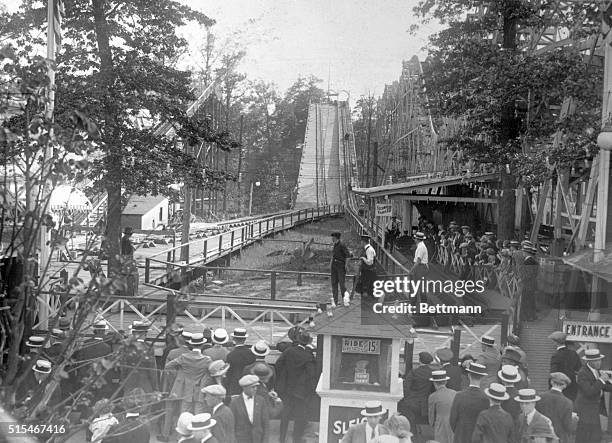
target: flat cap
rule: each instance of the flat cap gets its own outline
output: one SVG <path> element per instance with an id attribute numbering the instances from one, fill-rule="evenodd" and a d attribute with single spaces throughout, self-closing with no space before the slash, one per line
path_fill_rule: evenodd
<path id="1" fill-rule="evenodd" d="M 241 387 L 245 387 L 252 386 L 252 385 L 259 384 L 260 382 L 259 378 L 255 375 L 251 374 L 248 374 L 239 379 L 239 384 Z"/>
<path id="2" fill-rule="evenodd" d="M 436 354 L 439 360 L 444 363 L 446 362 L 450 362 L 452 359 L 454 355 L 452 350 L 448 348 L 444 348 L 436 351 Z"/>
<path id="3" fill-rule="evenodd" d="M 223 386 L 218 384 L 213 384 L 215 385 L 210 385 L 203 388 L 201 390 L 202 393 L 207 394 L 214 396 L 221 397 L 225 397 L 227 392 L 226 391 L 226 390 Z"/>
<path id="4" fill-rule="evenodd" d="M 562 383 L 563 383 L 567 386 L 571 384 L 571 381 L 569 377 L 565 374 L 561 372 L 555 372 L 550 374 L 550 378 L 551 382 Z"/>
<path id="5" fill-rule="evenodd" d="M 549 335 L 548 338 L 555 342 L 560 343 L 565 343 L 565 342 L 567 338 L 567 334 L 561 331 L 555 331 Z"/>

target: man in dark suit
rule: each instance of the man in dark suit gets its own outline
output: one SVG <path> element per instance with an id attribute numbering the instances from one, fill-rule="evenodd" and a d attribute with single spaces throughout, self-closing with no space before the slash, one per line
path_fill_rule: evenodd
<path id="1" fill-rule="evenodd" d="M 436 356 L 440 364 L 440 369 L 444 370 L 449 378 L 449 379 L 446 385 L 447 388 L 457 391 L 461 391 L 463 388 L 463 382 L 462 371 L 460 367 L 456 365 L 450 364 L 454 356 L 453 351 L 449 348 L 444 348 L 436 351 Z"/>
<path id="2" fill-rule="evenodd" d="M 269 416 L 267 400 L 256 394 L 259 378 L 251 374 L 240 377 L 239 384 L 243 390 L 242 394 L 232 397 L 230 408 L 233 414 L 235 422 L 235 435 L 236 443 L 268 443 L 270 430 Z"/>
<path id="3" fill-rule="evenodd" d="M 541 394 L 541 399 L 536 405 L 536 409 L 541 413 L 551 419 L 554 430 L 559 439 L 559 443 L 570 443 L 571 435 L 575 430 L 575 413 L 572 412 L 573 406 L 573 402 L 563 395 L 563 391 L 570 383 L 570 379 L 564 374 L 560 372 L 550 374 L 550 381 L 552 386 L 550 390 Z"/>
<path id="4" fill-rule="evenodd" d="M 521 376 L 517 367 L 513 365 L 503 365 L 497 375 L 500 384 L 504 386 L 509 396 L 507 400 L 502 401 L 501 407 L 512 416 L 515 421 L 520 414 L 521 411 L 519 403 L 514 398 L 518 392 L 515 384 L 521 381 Z"/>
<path id="5" fill-rule="evenodd" d="M 62 357 L 64 349 L 64 344 L 66 337 L 66 332 L 60 329 L 55 329 L 55 328 L 51 330 L 50 339 L 51 346 L 50 346 L 45 350 L 45 354 L 52 363 L 58 364 Z"/>
<path id="6" fill-rule="evenodd" d="M 277 390 L 283 402 L 283 408 L 281 413 L 280 436 L 281 443 L 285 442 L 289 421 L 294 419 L 293 441 L 300 441 L 308 422 L 307 406 L 315 394 L 315 390 L 318 377 L 315 357 L 306 348 L 312 341 L 312 337 L 305 331 L 300 331 L 296 338 L 297 345 L 288 347 L 281 355 L 276 362 L 277 377 Z"/>
<path id="7" fill-rule="evenodd" d="M 518 437 L 517 441 L 520 443 L 532 443 L 532 437 L 541 434 L 555 435 L 551 420 L 547 417 L 536 410 L 536 403 L 541 399 L 536 393 L 535 389 L 520 389 L 515 399 L 520 404 L 521 412 L 517 423 L 518 427 Z M 582 443 L 587 441 L 581 440 Z"/>
<path id="8" fill-rule="evenodd" d="M 603 391 L 612 391 L 612 386 L 607 377 L 599 372 L 604 355 L 600 354 L 598 349 L 587 349 L 583 358 L 586 364 L 577 372 L 577 384 L 578 390 L 576 399 L 574 403 L 574 409 L 578 416 L 578 422 L 576 434 L 581 436 L 581 443 L 600 443 L 602 436 L 602 429 L 599 414 L 607 416 L 606 408 L 604 400 Z"/>
<path id="9" fill-rule="evenodd" d="M 452 404 L 449 421 L 454 434 L 454 443 L 472 443 L 472 436 L 478 415 L 484 410 L 489 407 L 489 399 L 480 388 L 481 381 L 487 375 L 485 366 L 481 364 L 472 362 L 467 368 L 469 383 L 468 388 L 461 392 L 457 393 Z"/>
<path id="10" fill-rule="evenodd" d="M 550 364 L 550 373 L 563 372 L 570 380 L 570 385 L 562 392 L 566 397 L 573 401 L 576 399 L 577 391 L 576 376 L 577 372 L 581 369 L 582 365 L 579 357 L 575 350 L 569 348 L 566 340 L 567 336 L 566 334 L 560 331 L 554 331 L 548 338 L 555 342 L 558 347 L 551 357 Z"/>
<path id="11" fill-rule="evenodd" d="M 137 388 L 143 389 L 145 393 L 151 393 L 158 390 L 159 383 L 158 381 L 157 364 L 151 348 L 145 341 L 149 328 L 150 324 L 140 321 L 134 321 L 130 327 L 132 334 L 136 339 L 137 345 L 139 352 L 131 352 L 126 355 L 122 363 L 122 372 L 121 377 L 124 382 L 124 392 L 129 392 Z"/>
<path id="12" fill-rule="evenodd" d="M 242 375 L 247 375 L 252 373 L 253 367 L 257 364 L 262 364 L 268 366 L 272 373 L 269 382 L 269 386 L 275 386 L 276 382 L 276 373 L 275 368 L 270 365 L 266 362 L 266 357 L 270 352 L 270 348 L 264 340 L 260 340 L 253 344 L 250 349 L 255 358 L 254 362 L 244 367 Z"/>
<path id="13" fill-rule="evenodd" d="M 231 365 L 226 375 L 227 387 L 230 395 L 236 395 L 242 392 L 238 382 L 242 375 L 245 367 L 255 362 L 255 357 L 248 346 L 245 343 L 248 336 L 246 329 L 240 328 L 236 328 L 231 335 L 235 344 L 235 346 L 228 354 L 225 361 Z"/>
<path id="14" fill-rule="evenodd" d="M 477 357 L 476 362 L 485 366 L 488 375 L 481 382 L 481 390 L 487 388 L 489 384 L 495 381 L 496 377 L 495 375 L 501 366 L 501 355 L 496 345 L 495 338 L 488 336 L 483 336 L 480 338 L 482 353 Z"/>
<path id="15" fill-rule="evenodd" d="M 485 394 L 490 398 L 490 407 L 484 410 L 478 415 L 472 437 L 472 443 L 498 443 L 496 442 L 510 443 L 514 442 L 514 421 L 511 415 L 502 409 L 501 402 L 508 400 L 509 396 L 504 386 L 497 383 L 492 383 L 489 388 L 485 388 Z"/>
<path id="16" fill-rule="evenodd" d="M 231 409 L 223 403 L 226 396 L 226 389 L 221 385 L 216 384 L 205 387 L 201 390 L 204 395 L 204 400 L 206 407 L 216 422 L 211 431 L 212 435 L 220 442 L 233 443 L 235 439 L 234 434 L 235 421 Z"/>
<path id="17" fill-rule="evenodd" d="M 432 377 L 433 365 L 433 357 L 427 352 L 422 352 L 418 354 L 421 365 L 407 373 L 404 382 L 404 397 L 400 403 L 399 407 L 401 412 L 410 420 L 412 429 L 416 429 L 417 425 L 428 423 L 428 399 L 430 394 L 434 392 L 434 388 L 430 378 Z"/>
<path id="18" fill-rule="evenodd" d="M 67 382 L 73 384 L 73 389 L 78 389 L 81 385 L 79 381 L 85 379 L 90 375 L 91 365 L 95 362 L 112 354 L 112 347 L 106 341 L 106 333 L 109 327 L 105 320 L 99 320 L 94 322 L 92 328 L 94 336 L 90 339 L 85 341 L 81 347 L 73 355 L 75 371 L 73 376 L 69 370 L 70 377 Z M 97 390 L 95 396 L 95 401 L 105 398 L 109 398 L 117 388 L 115 371 L 108 371 L 105 377 L 106 383 Z"/>

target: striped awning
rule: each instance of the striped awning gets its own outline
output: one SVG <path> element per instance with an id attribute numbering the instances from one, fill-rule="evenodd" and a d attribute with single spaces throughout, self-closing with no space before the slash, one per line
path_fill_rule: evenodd
<path id="1" fill-rule="evenodd" d="M 67 185 L 61 185 L 53 189 L 50 197 L 49 206 L 48 206 L 51 211 L 62 211 L 66 210 L 77 211 L 88 211 L 92 210 L 92 206 L 87 196 L 80 189 Z"/>

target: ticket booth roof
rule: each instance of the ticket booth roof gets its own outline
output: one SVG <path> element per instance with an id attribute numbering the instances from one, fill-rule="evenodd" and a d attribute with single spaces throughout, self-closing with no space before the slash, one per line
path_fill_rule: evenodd
<path id="1" fill-rule="evenodd" d="M 406 338 L 416 338 L 416 333 L 410 324 L 400 324 L 396 321 L 392 321 L 389 317 L 369 311 L 365 311 L 363 318 L 360 304 L 358 300 L 354 300 L 348 308 L 341 306 L 333 309 L 333 317 L 328 317 L 326 313 L 319 314 L 314 317 L 315 326 L 309 330 L 314 334 L 344 336 L 352 336 L 401 339 Z"/>

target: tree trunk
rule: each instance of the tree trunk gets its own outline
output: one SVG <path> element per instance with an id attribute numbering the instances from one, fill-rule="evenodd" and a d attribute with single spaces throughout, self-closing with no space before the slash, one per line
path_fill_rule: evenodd
<path id="1" fill-rule="evenodd" d="M 108 197 L 106 228 L 106 235 L 108 242 L 108 276 L 113 275 L 119 270 L 119 263 L 118 258 L 120 251 L 121 221 L 121 191 L 122 157 L 121 148 L 117 145 L 118 136 L 115 121 L 115 107 L 112 100 L 113 95 L 112 86 L 114 77 L 112 52 L 111 52 L 109 32 L 105 13 L 107 0 L 92 0 L 96 38 L 100 60 L 101 86 L 103 91 L 105 114 L 104 122 L 106 127 L 104 132 L 103 138 L 107 153 L 105 159 L 107 174 L 105 183 Z"/>

